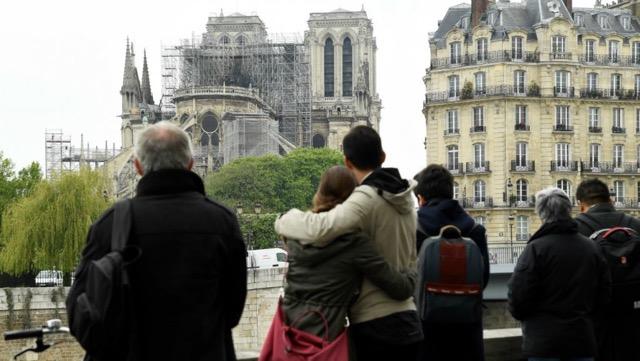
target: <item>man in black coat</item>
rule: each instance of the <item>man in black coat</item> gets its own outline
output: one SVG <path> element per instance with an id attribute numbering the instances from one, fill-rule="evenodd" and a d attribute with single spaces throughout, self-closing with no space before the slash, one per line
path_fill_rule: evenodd
<path id="1" fill-rule="evenodd" d="M 576 196 L 580 203 L 581 214 L 576 217 L 579 232 L 586 237 L 601 229 L 615 227 L 629 227 L 640 234 L 640 220 L 616 210 L 612 203 L 610 194 L 607 185 L 599 179 L 589 179 L 582 182 L 577 188 Z M 637 344 L 640 340 L 640 309 L 633 315 L 617 315 L 610 309 L 603 315 L 599 330 L 599 360 L 614 361 L 640 361 L 640 348 Z"/>
<path id="2" fill-rule="evenodd" d="M 478 224 L 466 213 L 457 200 L 453 200 L 453 177 L 447 169 L 439 165 L 430 165 L 414 177 L 418 184 L 415 189 L 419 204 L 417 238 L 418 252 L 426 238 L 440 234 L 440 229 L 447 225 L 453 225 L 460 229 L 464 237 L 468 237 L 476 243 L 483 257 L 484 267 L 483 282 L 484 288 L 488 283 L 490 275 L 486 231 L 482 225 Z M 430 323 L 422 321 L 424 336 L 422 359 L 431 361 L 446 360 L 469 361 L 484 361 L 483 332 L 482 321 L 465 324 L 438 324 Z"/>
<path id="3" fill-rule="evenodd" d="M 127 360 L 236 360 L 231 331 L 239 322 L 246 298 L 246 250 L 234 213 L 206 197 L 202 180 L 190 170 L 193 165 L 190 140 L 183 130 L 167 122 L 160 122 L 145 129 L 140 135 L 135 151 L 135 168 L 142 177 L 138 184 L 136 197 L 131 201 L 132 227 L 129 243 L 141 248 L 141 255 L 130 270 L 133 293 L 133 316 L 137 331 L 136 354 L 127 356 Z M 81 261 L 76 273 L 76 282 L 67 299 L 67 309 L 74 307 L 78 295 L 73 291 L 85 289 L 87 264 L 109 253 L 114 213 L 113 208 L 108 210 L 91 226 Z"/>

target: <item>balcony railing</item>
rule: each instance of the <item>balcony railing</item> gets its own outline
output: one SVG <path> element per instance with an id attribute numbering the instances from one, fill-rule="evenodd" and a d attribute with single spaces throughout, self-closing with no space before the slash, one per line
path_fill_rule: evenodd
<path id="1" fill-rule="evenodd" d="M 515 264 L 526 246 L 526 241 L 530 238 L 530 234 L 516 234 L 514 239 L 523 243 L 500 243 L 489 243 L 488 248 L 489 264 Z"/>
<path id="2" fill-rule="evenodd" d="M 636 197 L 613 197 L 613 203 L 616 208 L 621 209 L 640 209 L 640 199 Z"/>
<path id="3" fill-rule="evenodd" d="M 612 129 L 612 133 L 617 134 L 624 134 L 626 133 L 626 129 L 622 127 L 613 126 Z"/>
<path id="4" fill-rule="evenodd" d="M 602 133 L 602 127 L 593 126 L 589 126 L 589 133 Z"/>
<path id="5" fill-rule="evenodd" d="M 463 208 L 480 209 L 488 208 L 492 208 L 493 206 L 493 201 L 492 197 L 473 197 L 471 198 L 466 198 L 462 199 L 462 204 Z"/>
<path id="6" fill-rule="evenodd" d="M 574 130 L 573 126 L 568 125 L 564 124 L 556 124 L 553 129 L 554 132 L 573 132 Z"/>
<path id="7" fill-rule="evenodd" d="M 574 87 L 569 87 L 555 86 L 553 89 L 553 96 L 556 97 L 564 97 L 573 98 L 575 95 Z"/>
<path id="8" fill-rule="evenodd" d="M 574 172 L 578 171 L 578 161 L 551 161 L 551 171 L 560 172 Z"/>
<path id="9" fill-rule="evenodd" d="M 512 160 L 511 163 L 511 172 L 535 172 L 535 161 L 522 161 Z"/>
<path id="10" fill-rule="evenodd" d="M 535 198 L 534 196 L 528 197 L 520 197 L 514 196 L 510 199 L 510 203 L 509 205 L 510 207 L 521 208 L 534 208 L 535 206 Z"/>
<path id="11" fill-rule="evenodd" d="M 606 162 L 601 161 L 597 162 L 582 162 L 581 167 L 583 173 L 596 173 L 619 174 L 631 174 L 635 175 L 640 173 L 640 168 L 637 162 Z"/>
<path id="12" fill-rule="evenodd" d="M 471 173 L 473 174 L 488 173 L 490 172 L 490 162 L 488 161 L 483 161 L 481 162 L 467 162 L 466 165 L 466 172 L 467 174 Z"/>
<path id="13" fill-rule="evenodd" d="M 485 52 L 479 57 L 475 54 L 470 54 L 462 56 L 435 58 L 431 60 L 431 69 L 443 68 L 450 66 L 464 66 L 482 64 L 504 62 L 530 62 L 532 63 L 539 62 L 539 53 L 531 52 L 501 51 Z"/>
<path id="14" fill-rule="evenodd" d="M 625 100 L 636 100 L 640 99 L 640 92 L 633 89 L 621 89 L 599 88 L 584 88 L 580 90 L 580 97 L 587 99 L 602 99 Z"/>
<path id="15" fill-rule="evenodd" d="M 496 86 L 491 86 L 485 87 L 483 92 L 471 92 L 466 99 L 478 99 L 486 97 L 504 96 L 509 97 L 540 97 L 539 89 L 536 90 L 531 88 L 527 88 L 523 86 L 503 85 L 498 85 Z M 437 91 L 435 92 L 428 92 L 425 97 L 425 103 L 435 103 L 451 101 L 456 101 L 460 98 L 459 94 L 455 96 L 451 96 L 451 92 L 447 91 Z"/>
<path id="16" fill-rule="evenodd" d="M 528 124 L 524 123 L 516 123 L 514 127 L 515 130 L 518 131 L 530 131 L 530 127 Z"/>
<path id="17" fill-rule="evenodd" d="M 452 135 L 459 135 L 460 133 L 459 129 L 457 128 L 455 129 L 446 129 L 444 130 L 444 134 L 445 136 Z"/>
<path id="18" fill-rule="evenodd" d="M 572 53 L 568 52 L 552 52 L 550 53 L 549 54 L 549 59 L 552 60 L 572 60 Z"/>
<path id="19" fill-rule="evenodd" d="M 619 55 L 614 57 L 607 55 L 599 55 L 593 54 L 587 55 L 583 54 L 579 56 L 579 60 L 581 63 L 597 65 L 627 66 L 640 66 L 640 56 L 623 56 Z"/>
<path id="20" fill-rule="evenodd" d="M 474 126 L 470 128 L 470 133 L 481 133 L 486 132 L 486 126 Z"/>
<path id="21" fill-rule="evenodd" d="M 464 167 L 463 163 L 455 163 L 453 164 L 448 164 L 444 165 L 446 168 L 453 176 L 462 175 L 464 174 Z"/>

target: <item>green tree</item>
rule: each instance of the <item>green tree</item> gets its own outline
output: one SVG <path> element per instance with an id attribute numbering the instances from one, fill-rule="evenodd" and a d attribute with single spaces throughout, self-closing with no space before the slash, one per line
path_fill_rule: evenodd
<path id="1" fill-rule="evenodd" d="M 2 214 L 9 204 L 17 199 L 29 195 L 37 183 L 41 181 L 42 175 L 39 164 L 33 161 L 28 167 L 21 169 L 16 177 L 14 167 L 14 165 L 9 158 L 4 158 L 2 152 L 0 152 L 0 227 L 2 223 Z"/>
<path id="2" fill-rule="evenodd" d="M 0 271 L 15 274 L 41 269 L 49 269 L 54 268 L 65 271 L 71 271 L 76 265 L 90 225 L 112 202 L 103 194 L 110 186 L 108 179 L 100 173 L 84 169 L 76 173 L 66 173 L 53 180 L 39 182 L 30 194 L 9 205 L 5 211 L 0 240 L 2 247 L 0 254 Z M 29 183 L 35 171 L 34 167 L 25 172 L 23 182 Z"/>
<path id="3" fill-rule="evenodd" d="M 305 209 L 310 207 L 313 195 L 317 188 L 322 173 L 331 166 L 342 164 L 342 155 L 337 150 L 300 148 L 282 157 L 271 155 L 242 158 L 222 167 L 219 171 L 209 175 L 205 181 L 207 194 L 234 210 L 240 205 L 246 212 L 239 218 L 244 237 L 256 248 L 265 248 L 272 247 L 277 237 L 272 227 L 276 214 L 295 208 Z M 262 208 L 262 215 L 255 215 L 250 213 L 258 202 Z"/>

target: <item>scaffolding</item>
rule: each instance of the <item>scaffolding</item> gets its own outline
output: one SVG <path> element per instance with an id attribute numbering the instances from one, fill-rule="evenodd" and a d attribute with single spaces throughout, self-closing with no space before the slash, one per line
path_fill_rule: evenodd
<path id="1" fill-rule="evenodd" d="M 78 171 L 81 166 L 86 166 L 92 169 L 96 169 L 117 155 L 120 151 L 115 149 L 115 142 L 110 149 L 106 140 L 103 150 L 96 146 L 93 150 L 88 143 L 85 145 L 81 137 L 81 144 L 79 147 L 71 145 L 71 136 L 63 134 L 62 129 L 47 129 L 45 132 L 45 174 L 47 179 L 51 179 L 57 175 L 69 171 Z"/>
<path id="2" fill-rule="evenodd" d="M 278 154 L 278 140 L 272 136 L 278 133 L 278 123 L 265 114 L 234 114 L 227 117 L 234 119 L 226 119 L 223 123 L 224 144 L 223 149 L 223 158 L 225 162 L 231 162 L 236 159 L 249 156 L 256 156 L 268 154 Z"/>
<path id="3" fill-rule="evenodd" d="M 193 40 L 183 40 L 180 45 L 164 47 L 162 53 L 162 102 L 163 112 L 170 113 L 175 111 L 175 104 L 171 103 L 177 90 L 206 86 L 232 86 L 256 89 L 260 97 L 275 111 L 279 134 L 291 144 L 298 146 L 310 146 L 311 118 L 310 71 L 308 50 L 299 35 L 275 35 L 269 41 L 257 43 L 201 44 Z"/>

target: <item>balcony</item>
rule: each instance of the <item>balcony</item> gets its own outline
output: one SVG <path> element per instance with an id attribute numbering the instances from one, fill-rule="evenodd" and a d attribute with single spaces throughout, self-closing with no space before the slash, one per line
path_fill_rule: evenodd
<path id="1" fill-rule="evenodd" d="M 602 133 L 602 127 L 593 126 L 589 126 L 589 133 Z"/>
<path id="2" fill-rule="evenodd" d="M 471 99 L 481 99 L 487 97 L 539 97 L 540 93 L 539 88 L 535 89 L 531 87 L 527 88 L 523 86 L 503 85 L 485 87 L 479 92 L 470 92 L 464 100 Z M 455 93 L 447 91 L 437 91 L 435 92 L 427 92 L 425 98 L 425 104 L 447 102 L 460 100 L 460 92 Z"/>
<path id="3" fill-rule="evenodd" d="M 573 132 L 574 130 L 574 128 L 572 126 L 564 124 L 556 124 L 553 129 L 554 132 Z"/>
<path id="4" fill-rule="evenodd" d="M 474 126 L 470 128 L 470 133 L 485 133 L 486 131 L 486 126 Z"/>
<path id="5" fill-rule="evenodd" d="M 450 136 L 459 135 L 460 133 L 459 129 L 457 128 L 455 129 L 445 129 L 444 131 L 444 135 L 446 136 Z"/>
<path id="6" fill-rule="evenodd" d="M 466 165 L 466 173 L 469 174 L 479 174 L 490 173 L 490 162 L 488 161 L 483 161 L 481 162 L 467 162 Z"/>
<path id="7" fill-rule="evenodd" d="M 444 68 L 454 66 L 464 66 L 482 64 L 504 62 L 525 62 L 534 63 L 539 62 L 539 53 L 518 51 L 495 51 L 482 53 L 479 57 L 475 54 L 470 54 L 462 56 L 435 58 L 431 60 L 431 69 Z"/>
<path id="8" fill-rule="evenodd" d="M 509 207 L 520 208 L 534 208 L 535 206 L 535 197 L 533 196 L 529 197 L 525 197 L 511 196 L 510 198 Z"/>
<path id="9" fill-rule="evenodd" d="M 636 197 L 632 198 L 633 197 L 613 197 L 613 203 L 616 208 L 621 209 L 640 209 L 640 199 Z"/>
<path id="10" fill-rule="evenodd" d="M 535 172 L 535 161 L 522 161 L 512 160 L 511 163 L 511 169 L 510 167 L 511 172 L 517 172 L 521 173 L 528 172 Z"/>
<path id="11" fill-rule="evenodd" d="M 594 161 L 592 162 L 582 162 L 581 167 L 583 173 L 609 173 L 613 170 L 611 162 L 606 162 Z"/>
<path id="12" fill-rule="evenodd" d="M 623 100 L 640 100 L 640 92 L 632 89 L 621 89 L 599 88 L 584 88 L 580 90 L 580 97 L 584 99 L 600 99 Z"/>
<path id="13" fill-rule="evenodd" d="M 612 133 L 615 134 L 624 134 L 626 133 L 626 129 L 622 127 L 613 126 L 612 129 Z"/>
<path id="14" fill-rule="evenodd" d="M 597 162 L 582 162 L 581 167 L 583 173 L 608 174 L 626 174 L 635 175 L 640 173 L 640 168 L 637 162 L 605 162 L 599 161 Z"/>
<path id="15" fill-rule="evenodd" d="M 444 165 L 449 172 L 454 176 L 459 176 L 464 174 L 464 167 L 463 163 L 455 163 L 453 164 L 448 164 Z"/>
<path id="16" fill-rule="evenodd" d="M 577 172 L 578 170 L 578 162 L 576 161 L 551 161 L 551 169 L 549 169 L 553 172 Z"/>
<path id="17" fill-rule="evenodd" d="M 556 97 L 560 97 L 573 98 L 575 95 L 574 87 L 569 87 L 555 86 L 553 89 L 553 96 Z"/>
<path id="18" fill-rule="evenodd" d="M 466 198 L 462 199 L 462 204 L 463 208 L 470 209 L 484 209 L 493 207 L 493 199 L 490 197 L 475 197 L 471 198 Z"/>
<path id="19" fill-rule="evenodd" d="M 552 52 L 550 53 L 549 54 L 549 59 L 552 60 L 572 60 L 572 53 L 568 52 Z"/>
<path id="20" fill-rule="evenodd" d="M 590 54 L 588 55 L 582 54 L 578 57 L 580 62 L 586 64 L 596 65 L 629 66 L 640 66 L 640 56 L 623 56 L 619 55 L 614 57 L 608 55 L 600 55 Z"/>
<path id="21" fill-rule="evenodd" d="M 528 124 L 524 123 L 516 123 L 514 127 L 514 130 L 517 131 L 530 131 L 530 127 Z"/>

